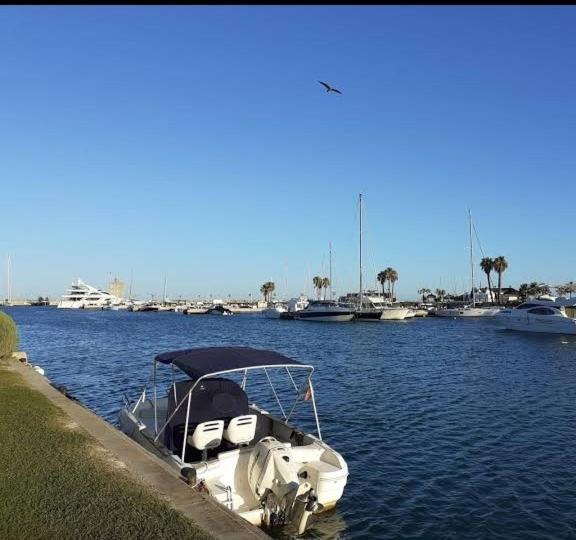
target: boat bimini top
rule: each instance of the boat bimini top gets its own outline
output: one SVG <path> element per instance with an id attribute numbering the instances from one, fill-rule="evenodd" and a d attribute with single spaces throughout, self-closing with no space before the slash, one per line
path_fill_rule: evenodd
<path id="1" fill-rule="evenodd" d="M 166 352 L 155 356 L 153 365 L 154 417 L 155 444 L 163 433 L 163 442 L 166 447 L 174 452 L 181 449 L 180 461 L 185 462 L 186 444 L 179 445 L 180 440 L 187 441 L 189 423 L 201 422 L 214 418 L 215 412 L 220 416 L 230 417 L 248 413 L 248 399 L 244 392 L 249 370 L 263 370 L 284 418 L 284 423 L 288 423 L 300 399 L 311 399 L 312 403 L 318 438 L 322 440 L 311 377 L 315 367 L 289 358 L 274 351 L 257 349 L 246 347 L 206 347 Z M 163 424 L 159 426 L 156 370 L 158 363 L 172 366 L 172 387 L 170 391 L 167 414 Z M 286 371 L 296 392 L 296 398 L 289 413 L 286 413 L 268 373 L 268 369 L 282 369 Z M 290 369 L 304 369 L 309 371 L 305 383 L 299 389 Z M 231 380 L 221 378 L 217 376 L 236 372 L 244 373 L 240 386 Z M 190 377 L 189 381 L 175 381 L 174 366 Z M 140 397 L 132 409 L 133 414 L 146 397 L 147 383 Z M 177 424 L 184 427 L 184 433 L 176 437 L 172 429 Z"/>

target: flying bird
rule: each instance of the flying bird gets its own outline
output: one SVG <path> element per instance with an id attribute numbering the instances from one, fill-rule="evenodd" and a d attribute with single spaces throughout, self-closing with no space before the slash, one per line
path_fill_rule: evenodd
<path id="1" fill-rule="evenodd" d="M 332 87 L 326 83 L 321 81 L 317 81 L 321 84 L 327 89 L 327 92 L 335 92 L 342 95 L 342 92 L 337 89 Z"/>

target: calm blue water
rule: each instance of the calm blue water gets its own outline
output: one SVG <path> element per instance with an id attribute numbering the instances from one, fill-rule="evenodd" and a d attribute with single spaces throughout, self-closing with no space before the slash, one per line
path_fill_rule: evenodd
<path id="1" fill-rule="evenodd" d="M 162 351 L 199 346 L 234 345 L 273 349 L 315 366 L 316 391 L 323 438 L 345 457 L 351 474 L 339 508 L 315 527 L 309 537 L 352 539 L 576 539 L 576 341 L 575 337 L 531 335 L 498 330 L 492 321 L 421 319 L 399 322 L 330 324 L 269 320 L 252 315 L 228 317 L 188 316 L 171 313 L 88 312 L 27 307 L 6 309 L 19 325 L 22 349 L 28 352 L 30 361 L 43 367 L 51 381 L 63 385 L 100 415 L 115 423 L 124 392 L 134 399 L 148 377 L 152 356 Z"/>

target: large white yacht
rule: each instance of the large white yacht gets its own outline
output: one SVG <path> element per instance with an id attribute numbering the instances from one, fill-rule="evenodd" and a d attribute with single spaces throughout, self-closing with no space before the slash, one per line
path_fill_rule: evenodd
<path id="1" fill-rule="evenodd" d="M 567 315 L 565 306 L 559 304 L 554 302 L 544 302 L 536 300 L 532 300 L 524 303 L 513 309 L 504 309 L 498 314 L 497 319 L 505 329 L 529 332 L 567 334 L 576 334 L 576 319 Z"/>
<path id="2" fill-rule="evenodd" d="M 87 284 L 78 278 L 77 281 L 72 283 L 71 287 L 61 298 L 57 305 L 57 308 L 78 309 L 103 309 L 107 306 L 120 303 L 121 299 L 107 292 L 98 289 Z"/>

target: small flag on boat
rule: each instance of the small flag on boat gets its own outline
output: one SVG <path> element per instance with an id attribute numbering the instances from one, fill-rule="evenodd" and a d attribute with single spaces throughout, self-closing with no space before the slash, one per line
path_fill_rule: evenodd
<path id="1" fill-rule="evenodd" d="M 312 396 L 312 391 L 310 385 L 308 385 L 305 390 L 303 399 L 306 401 L 310 400 Z"/>

